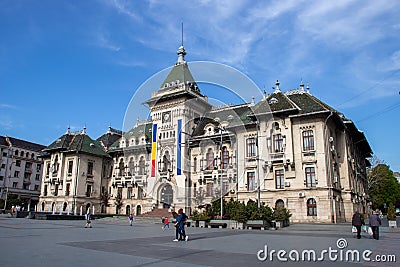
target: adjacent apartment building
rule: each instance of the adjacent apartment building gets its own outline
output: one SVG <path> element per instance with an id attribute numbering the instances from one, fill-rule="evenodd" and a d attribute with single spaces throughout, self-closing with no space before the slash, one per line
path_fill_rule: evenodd
<path id="1" fill-rule="evenodd" d="M 45 146 L 15 138 L 7 136 L 0 136 L 0 192 L 1 198 L 5 201 L 10 194 L 15 194 L 23 201 L 22 208 L 26 210 L 34 210 L 37 206 L 39 199 L 43 167 L 43 162 L 40 156 L 41 151 L 45 148 Z"/>

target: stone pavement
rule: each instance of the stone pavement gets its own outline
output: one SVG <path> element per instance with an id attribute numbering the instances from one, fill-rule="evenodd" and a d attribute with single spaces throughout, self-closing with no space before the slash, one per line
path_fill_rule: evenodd
<path id="1" fill-rule="evenodd" d="M 289 227 L 275 231 L 187 228 L 186 232 L 189 236 L 189 242 L 171 242 L 174 238 L 174 229 L 161 231 L 161 224 L 156 224 L 139 220 L 134 222 L 134 226 L 130 228 L 128 218 L 108 218 L 92 221 L 93 228 L 84 229 L 85 221 L 45 221 L 10 218 L 0 215 L 0 266 L 50 266 L 54 267 L 73 266 L 165 266 L 298 266 L 318 266 L 322 265 L 331 266 L 399 266 L 400 256 L 399 250 L 400 240 L 400 233 L 398 229 L 381 228 L 381 240 L 377 241 L 370 239 L 365 235 L 359 240 L 354 238 L 349 224 L 334 225 L 324 224 L 295 224 Z M 275 253 L 272 260 L 258 261 L 256 252 L 263 250 L 266 245 L 268 249 L 268 254 L 273 250 L 286 250 L 286 259 L 291 251 L 297 250 L 301 253 L 305 250 L 315 250 L 318 258 L 323 249 L 331 248 L 344 252 L 357 249 L 361 252 L 368 249 L 372 251 L 370 258 L 380 255 L 395 255 L 397 262 L 358 262 L 330 261 L 326 253 L 324 261 L 320 262 L 297 261 L 279 262 Z M 345 239 L 341 242 L 348 245 L 338 250 L 337 242 L 341 238 Z"/>

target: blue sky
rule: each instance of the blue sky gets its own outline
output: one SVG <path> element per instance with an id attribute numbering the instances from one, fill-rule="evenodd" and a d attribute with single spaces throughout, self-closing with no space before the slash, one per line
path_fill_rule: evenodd
<path id="1" fill-rule="evenodd" d="M 261 89 L 265 88 L 270 94 L 277 78 L 283 91 L 299 87 L 301 80 L 310 86 L 312 94 L 340 111 L 355 122 L 358 128 L 364 131 L 376 156 L 391 166 L 392 170 L 400 171 L 399 143 L 400 85 L 400 3 L 396 1 L 351 1 L 347 0 L 325 1 L 206 1 L 126 1 L 116 0 L 58 1 L 0 0 L 0 135 L 7 135 L 47 145 L 66 132 L 68 125 L 75 131 L 80 130 L 86 125 L 88 134 L 95 139 L 105 132 L 110 125 L 121 130 L 125 111 L 136 89 L 154 74 L 176 62 L 176 51 L 181 41 L 181 22 L 184 21 L 184 42 L 187 52 L 186 61 L 212 61 L 229 65 L 248 75 Z"/>

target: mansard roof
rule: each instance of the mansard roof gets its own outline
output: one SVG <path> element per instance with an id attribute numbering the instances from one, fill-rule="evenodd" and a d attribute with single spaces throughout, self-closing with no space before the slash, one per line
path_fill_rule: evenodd
<path id="1" fill-rule="evenodd" d="M 98 138 L 96 140 L 100 142 L 103 146 L 103 147 L 107 148 L 111 146 L 116 141 L 121 137 L 122 137 L 122 131 L 118 130 L 115 129 L 110 126 L 107 132 Z"/>
<path id="2" fill-rule="evenodd" d="M 253 109 L 255 114 L 263 114 L 272 112 L 273 113 L 287 112 L 294 111 L 298 111 L 299 109 L 297 105 L 292 101 L 284 94 L 280 91 L 275 91 L 274 93 L 269 95 L 264 99 L 257 103 Z"/>
<path id="3" fill-rule="evenodd" d="M 62 136 L 56 140 L 46 148 L 42 151 L 46 153 L 51 153 L 56 151 L 67 152 L 87 153 L 93 155 L 105 157 L 109 157 L 109 155 L 104 151 L 100 142 L 96 140 L 94 140 L 83 131 L 81 132 L 71 133 L 67 133 Z"/>
<path id="4" fill-rule="evenodd" d="M 35 151 L 39 152 L 45 148 L 46 146 L 40 144 L 34 143 L 27 141 L 11 137 L 7 136 L 3 137 L 2 135 L 0 138 L 0 144 L 6 146 L 11 146 L 26 149 L 31 151 Z"/>
<path id="5" fill-rule="evenodd" d="M 300 110 L 298 111 L 302 114 L 312 113 L 324 111 L 336 111 L 336 110 L 320 100 L 313 96 L 308 92 L 304 91 L 305 90 L 295 89 L 297 90 L 292 90 L 285 93 L 286 96 L 293 102 L 297 105 Z"/>
<path id="6" fill-rule="evenodd" d="M 123 137 L 118 138 L 110 147 L 109 150 L 115 150 L 120 148 L 120 142 L 121 138 L 125 138 L 123 139 L 128 140 L 132 137 L 138 138 L 144 135 L 145 135 L 146 141 L 151 140 L 152 130 L 152 122 L 148 121 L 150 122 L 147 122 L 136 125 L 131 129 L 128 132 L 124 133 Z"/>

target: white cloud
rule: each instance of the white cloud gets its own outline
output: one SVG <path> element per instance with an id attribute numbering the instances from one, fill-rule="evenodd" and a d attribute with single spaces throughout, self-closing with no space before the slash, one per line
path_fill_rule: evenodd
<path id="1" fill-rule="evenodd" d="M 14 105 L 7 104 L 1 103 L 0 104 L 0 108 L 11 109 L 16 109 L 18 108 Z"/>

